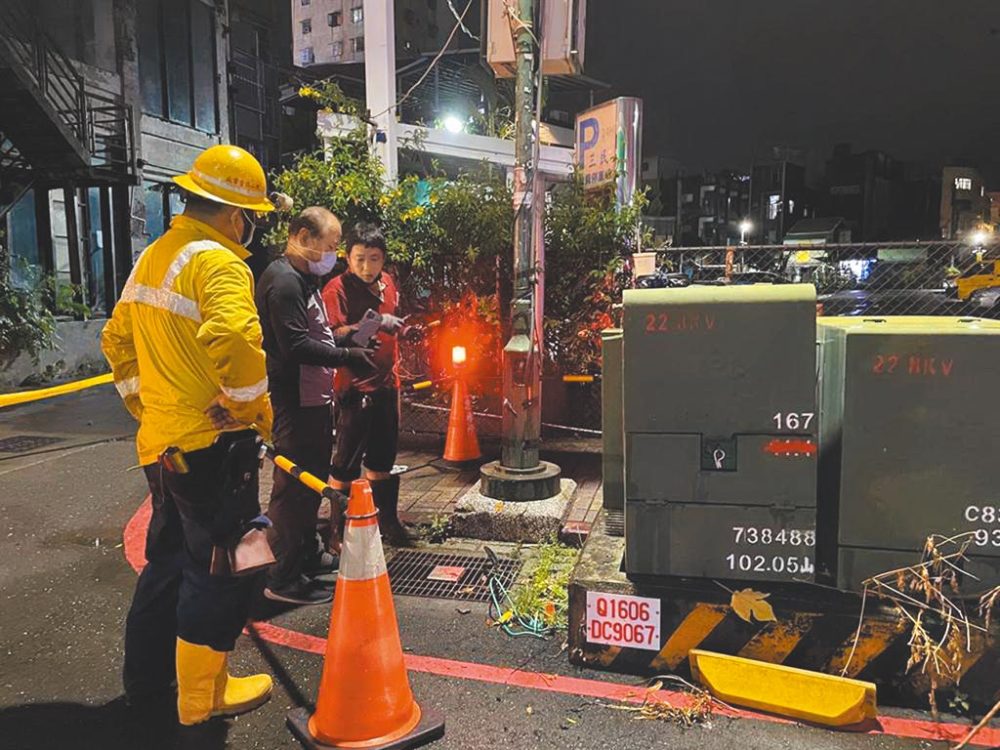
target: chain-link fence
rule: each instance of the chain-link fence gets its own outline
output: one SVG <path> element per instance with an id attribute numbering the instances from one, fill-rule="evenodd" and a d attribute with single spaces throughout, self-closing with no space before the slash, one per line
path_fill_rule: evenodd
<path id="1" fill-rule="evenodd" d="M 811 283 L 817 288 L 818 314 L 832 316 L 943 315 L 1000 318 L 1000 261 L 982 247 L 954 242 L 917 242 L 876 244 L 667 248 L 657 252 L 657 274 L 639 279 L 637 286 L 648 288 L 682 287 L 694 284 L 717 285 Z M 565 372 L 543 380 L 543 437 L 597 436 L 601 428 L 600 381 L 564 383 L 562 376 L 576 374 Z M 405 433 L 442 435 L 446 432 L 450 400 L 450 381 L 440 381 L 418 391 L 404 386 L 402 428 Z M 502 396 L 500 377 L 486 377 L 472 383 L 473 403 L 479 435 L 496 438 L 500 433 Z M 408 384 L 418 382 L 432 371 L 424 342 L 403 342 L 400 367 Z"/>
<path id="2" fill-rule="evenodd" d="M 982 247 L 957 242 L 914 242 L 906 243 L 668 248 L 658 252 L 658 274 L 640 280 L 639 286 L 652 287 L 686 286 L 692 284 L 812 283 L 816 287 L 821 315 L 970 315 L 999 318 L 1000 267 Z"/>

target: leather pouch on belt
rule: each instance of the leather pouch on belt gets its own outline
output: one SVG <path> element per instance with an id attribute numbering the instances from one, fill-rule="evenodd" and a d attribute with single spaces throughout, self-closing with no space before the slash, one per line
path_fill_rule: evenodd
<path id="1" fill-rule="evenodd" d="M 227 546 L 214 546 L 210 573 L 214 575 L 239 576 L 251 575 L 262 570 L 276 562 L 273 552 L 267 539 L 266 529 L 272 524 L 266 516 L 260 516 L 251 521 L 246 529 L 235 542 Z"/>

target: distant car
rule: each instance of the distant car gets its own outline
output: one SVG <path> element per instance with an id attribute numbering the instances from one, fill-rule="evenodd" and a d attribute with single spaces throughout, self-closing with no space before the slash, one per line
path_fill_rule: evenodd
<path id="1" fill-rule="evenodd" d="M 655 274 L 641 277 L 636 280 L 636 288 L 643 289 L 678 288 L 689 286 L 691 282 L 687 276 L 681 273 L 669 273 L 661 271 Z"/>
<path id="2" fill-rule="evenodd" d="M 818 296 L 819 309 L 824 316 L 878 316 L 901 315 L 968 315 L 968 305 L 947 297 L 943 291 L 926 290 L 858 289 L 840 291 Z"/>
<path id="3" fill-rule="evenodd" d="M 792 282 L 781 274 L 767 271 L 747 271 L 733 274 L 727 282 L 732 285 L 740 285 L 764 283 L 775 284 L 787 284 Z"/>
<path id="4" fill-rule="evenodd" d="M 687 273 L 693 284 L 708 285 L 746 285 L 762 283 L 777 284 L 787 284 L 791 281 L 781 274 L 770 271 L 752 269 L 733 272 L 727 276 L 725 265 L 711 265 L 709 266 L 695 266 L 689 269 Z"/>
<path id="5" fill-rule="evenodd" d="M 1000 288 L 1000 260 L 992 260 L 990 261 L 973 263 L 969 268 L 965 270 L 956 278 L 949 283 L 950 290 L 962 301 L 971 300 L 985 290 L 991 290 Z"/>
<path id="6" fill-rule="evenodd" d="M 1000 319 L 1000 286 L 976 290 L 970 296 L 967 315 L 992 319 Z"/>

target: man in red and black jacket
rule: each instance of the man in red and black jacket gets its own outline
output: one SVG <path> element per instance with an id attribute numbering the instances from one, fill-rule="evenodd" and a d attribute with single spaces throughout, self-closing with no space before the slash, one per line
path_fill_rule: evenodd
<path id="1" fill-rule="evenodd" d="M 337 369 L 334 379 L 336 402 L 336 445 L 330 472 L 332 486 L 348 493 L 351 481 L 361 477 L 362 467 L 371 486 L 374 500 L 379 510 L 379 526 L 386 541 L 396 546 L 407 546 L 414 540 L 398 519 L 399 476 L 392 473 L 398 446 L 399 419 L 398 334 L 405 324 L 399 313 L 399 294 L 394 280 L 384 270 L 387 252 L 384 234 L 373 224 L 359 223 L 347 234 L 348 270 L 328 283 L 322 292 L 331 328 L 338 339 L 358 332 L 362 319 L 370 309 L 381 316 L 377 348 L 373 356 L 374 366 L 352 364 Z M 369 342 L 354 341 L 355 346 L 367 347 Z"/>

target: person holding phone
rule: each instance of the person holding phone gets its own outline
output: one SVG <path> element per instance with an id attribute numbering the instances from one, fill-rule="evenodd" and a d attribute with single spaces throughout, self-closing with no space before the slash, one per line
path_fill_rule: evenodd
<path id="1" fill-rule="evenodd" d="M 392 473 L 398 447 L 399 417 L 398 334 L 406 322 L 399 315 L 399 293 L 393 278 L 384 271 L 387 253 L 386 240 L 381 230 L 373 224 L 359 223 L 347 233 L 348 271 L 328 282 L 322 294 L 334 336 L 351 336 L 356 346 L 376 346 L 372 365 L 352 363 L 337 369 L 334 381 L 337 411 L 336 446 L 330 471 L 330 484 L 346 493 L 352 481 L 364 474 L 370 483 L 374 500 L 379 511 L 379 524 L 383 539 L 395 546 L 410 546 L 415 539 L 398 518 L 399 476 Z M 377 320 L 372 341 L 356 340 L 368 336 L 370 322 Z"/>

